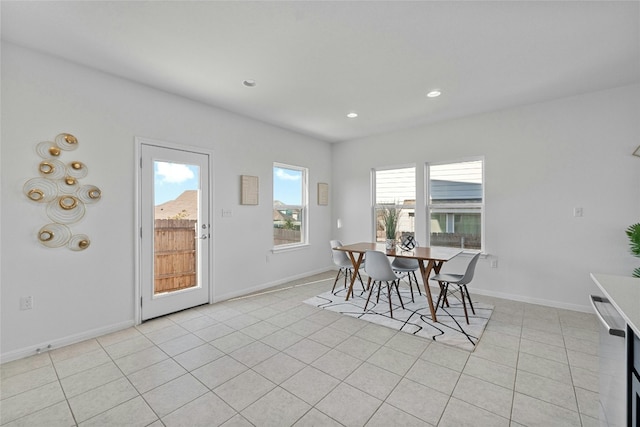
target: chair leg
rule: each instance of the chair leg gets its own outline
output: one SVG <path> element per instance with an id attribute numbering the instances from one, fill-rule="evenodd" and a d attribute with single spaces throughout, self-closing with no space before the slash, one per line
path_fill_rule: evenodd
<path id="1" fill-rule="evenodd" d="M 448 297 L 449 293 L 448 286 L 449 288 L 449 283 L 446 283 L 445 286 L 445 291 L 443 297 L 443 303 L 442 307 L 444 308 L 446 302 L 446 306 L 449 307 L 450 307 L 449 303 L 448 302 Z"/>
<path id="2" fill-rule="evenodd" d="M 462 285 L 460 286 L 464 289 L 464 293 L 465 293 L 472 311 L 474 315 L 475 313 L 475 312 L 470 296 L 466 285 Z M 464 298 L 464 295 L 463 296 Z"/>
<path id="3" fill-rule="evenodd" d="M 391 286 L 389 282 L 388 281 L 386 282 L 387 288 L 388 297 L 390 313 L 390 317 L 393 318 L 392 304 L 391 299 Z"/>
<path id="4" fill-rule="evenodd" d="M 442 295 L 443 291 L 442 285 L 440 285 L 440 290 L 437 301 L 436 300 L 435 308 L 437 309 L 439 307 L 441 299 L 442 299 Z"/>
<path id="5" fill-rule="evenodd" d="M 419 293 L 419 295 L 422 295 L 418 281 L 416 275 L 415 271 L 411 271 L 410 273 L 413 277 L 414 282 Z"/>
<path id="6" fill-rule="evenodd" d="M 375 287 L 375 282 L 373 282 L 369 288 L 369 294 L 365 304 L 364 310 L 366 311 L 367 307 L 371 297 L 373 290 L 374 285 Z M 369 278 L 369 283 L 371 282 L 371 278 Z"/>
<path id="7" fill-rule="evenodd" d="M 372 280 L 370 276 L 368 279 L 368 283 L 367 284 L 366 289 L 370 289 Z"/>
<path id="8" fill-rule="evenodd" d="M 404 309 L 405 308 L 400 294 L 399 291 L 399 281 L 398 279 L 395 283 L 396 292 L 399 298 L 402 309 Z"/>
<path id="9" fill-rule="evenodd" d="M 340 269 L 339 269 L 337 274 L 333 285 L 332 292 L 334 291 L 338 280 L 342 271 L 341 267 Z"/>
<path id="10" fill-rule="evenodd" d="M 446 294 L 448 286 L 448 283 L 444 282 L 443 283 L 439 283 L 440 287 L 440 293 L 438 297 L 437 301 L 435 305 L 436 309 L 440 304 L 442 300 L 442 306 L 444 309 L 444 302 L 446 298 Z"/>
<path id="11" fill-rule="evenodd" d="M 469 323 L 469 321 L 468 314 L 465 301 L 464 294 L 462 287 L 459 286 L 459 289 L 461 293 L 461 298 L 463 306 L 466 322 L 468 325 Z"/>
<path id="12" fill-rule="evenodd" d="M 445 282 L 445 285 L 443 295 L 443 300 L 442 307 L 444 308 L 446 303 L 447 308 L 448 307 L 450 307 L 448 300 L 448 296 L 449 292 L 448 289 L 449 283 Z"/>
<path id="13" fill-rule="evenodd" d="M 378 288 L 377 299 L 377 301 L 375 302 L 379 303 L 380 294 L 381 290 L 381 280 Z M 375 282 L 374 283 L 375 285 Z"/>
<path id="14" fill-rule="evenodd" d="M 409 285 L 411 296 L 411 300 L 413 304 L 415 302 L 414 297 L 413 287 L 412 283 L 411 272 L 410 270 L 407 274 L 407 277 Z M 416 283 L 416 288 L 417 286 L 417 281 Z M 419 288 L 418 289 L 419 291 Z"/>
<path id="15" fill-rule="evenodd" d="M 357 275 L 360 282 L 362 286 L 363 290 L 364 291 L 368 290 L 366 289 L 362 279 L 359 270 Z"/>

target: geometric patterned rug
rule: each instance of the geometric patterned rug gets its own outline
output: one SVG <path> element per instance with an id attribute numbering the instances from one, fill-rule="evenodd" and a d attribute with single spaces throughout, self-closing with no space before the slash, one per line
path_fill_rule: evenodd
<path id="1" fill-rule="evenodd" d="M 436 312 L 438 323 L 432 321 L 426 297 L 415 292 L 415 302 L 411 303 L 411 295 L 409 289 L 400 288 L 400 293 L 405 309 L 401 307 L 395 289 L 392 293 L 393 319 L 389 313 L 389 305 L 384 285 L 380 297 L 380 301 L 376 303 L 376 291 L 372 296 L 365 313 L 364 308 L 368 292 L 360 290 L 356 292 L 354 287 L 354 294 L 349 301 L 345 301 L 346 289 L 338 289 L 334 292 L 329 291 L 304 301 L 307 304 L 364 320 L 407 333 L 426 338 L 469 351 L 473 351 L 480 338 L 493 311 L 493 306 L 485 303 L 473 301 L 475 316 L 467 305 L 469 316 L 469 325 L 467 325 L 464 315 L 462 304 L 454 295 L 448 298 L 450 307 L 438 307 Z M 439 294 L 432 292 L 434 304 Z"/>

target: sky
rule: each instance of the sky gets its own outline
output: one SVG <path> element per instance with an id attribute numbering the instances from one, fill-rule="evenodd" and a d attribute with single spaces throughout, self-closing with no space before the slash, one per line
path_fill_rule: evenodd
<path id="1" fill-rule="evenodd" d="M 301 189 L 302 177 L 302 171 L 278 167 L 274 167 L 274 184 L 273 193 L 274 200 L 278 200 L 287 205 L 302 205 L 302 193 Z"/>
<path id="2" fill-rule="evenodd" d="M 175 199 L 186 190 L 195 190 L 199 189 L 199 170 L 198 166 L 156 161 L 154 163 L 154 203 L 156 206 L 171 200 Z M 274 199 L 288 205 L 302 205 L 302 200 L 301 184 L 302 180 L 302 171 L 278 167 L 274 167 Z"/>
<path id="3" fill-rule="evenodd" d="M 154 205 L 158 205 L 175 199 L 186 190 L 195 190 L 199 189 L 199 166 L 154 161 Z"/>

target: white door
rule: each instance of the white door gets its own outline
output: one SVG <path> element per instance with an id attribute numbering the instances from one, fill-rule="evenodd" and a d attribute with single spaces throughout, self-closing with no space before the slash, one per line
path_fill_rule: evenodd
<path id="1" fill-rule="evenodd" d="M 184 148 L 176 148 L 143 143 L 140 146 L 140 242 L 141 320 L 146 320 L 206 303 L 210 301 L 211 248 L 210 209 L 210 154 Z"/>

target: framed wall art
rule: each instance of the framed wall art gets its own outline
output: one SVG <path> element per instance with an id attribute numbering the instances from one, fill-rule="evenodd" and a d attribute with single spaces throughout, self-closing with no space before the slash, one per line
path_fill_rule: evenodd
<path id="1" fill-rule="evenodd" d="M 328 205 L 329 197 L 329 185 L 326 183 L 318 183 L 318 205 Z"/>
<path id="2" fill-rule="evenodd" d="M 257 176 L 241 175 L 241 205 L 258 205 L 259 199 L 259 180 Z"/>

